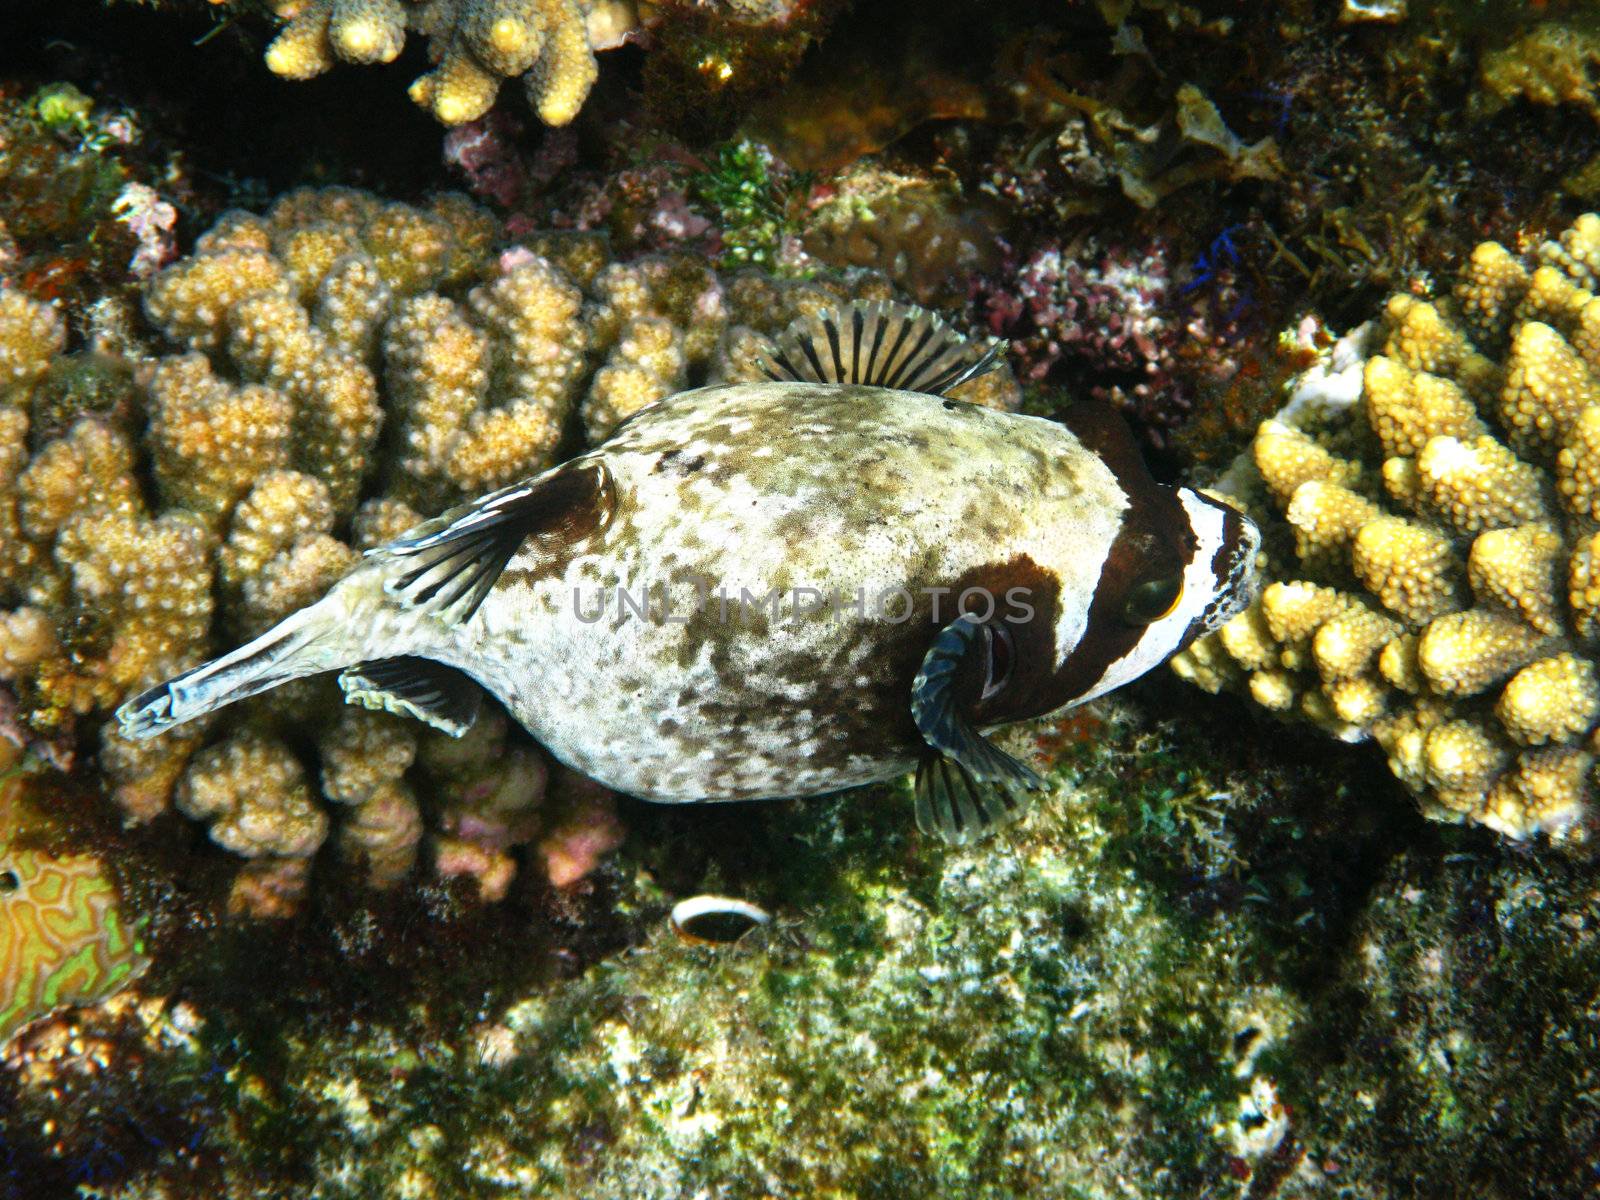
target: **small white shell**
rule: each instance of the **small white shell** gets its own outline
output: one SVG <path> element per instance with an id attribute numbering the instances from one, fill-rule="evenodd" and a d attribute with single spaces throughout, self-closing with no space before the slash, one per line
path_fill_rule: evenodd
<path id="1" fill-rule="evenodd" d="M 770 924 L 771 916 L 763 909 L 752 903 L 734 898 L 715 895 L 700 895 L 680 901 L 672 909 L 669 920 L 671 929 L 680 939 L 694 944 L 720 946 L 734 944 L 752 929 Z"/>

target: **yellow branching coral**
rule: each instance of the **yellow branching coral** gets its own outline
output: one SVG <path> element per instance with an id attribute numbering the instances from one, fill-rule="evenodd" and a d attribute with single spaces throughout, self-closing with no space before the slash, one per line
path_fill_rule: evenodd
<path id="1" fill-rule="evenodd" d="M 401 463 L 417 498 L 431 506 L 507 483 L 549 465 L 585 366 L 582 340 L 574 339 L 582 293 L 546 261 L 528 253 L 502 271 L 490 251 L 494 221 L 457 198 L 440 198 L 424 209 L 388 203 L 349 189 L 290 192 L 263 216 L 228 214 L 200 242 L 196 252 L 153 279 L 144 303 L 151 320 L 174 341 L 204 352 L 209 359 L 164 359 L 156 373 L 157 394 L 172 396 L 163 407 L 161 476 L 208 492 L 207 512 L 225 512 L 251 477 L 199 480 L 202 469 L 242 471 L 218 464 L 213 443 L 225 440 L 258 469 L 292 466 L 323 481 L 340 517 L 350 513 L 371 470 L 383 415 L 382 386 L 391 391 L 414 453 Z"/>
<path id="2" fill-rule="evenodd" d="M 591 441 L 598 442 L 628 416 L 680 389 L 685 371 L 684 355 L 673 325 L 660 317 L 638 317 L 629 321 L 623 328 L 607 364 L 597 373 L 583 412 L 586 431 Z"/>
<path id="3" fill-rule="evenodd" d="M 279 1 L 278 8 L 292 19 L 265 52 L 268 69 L 288 79 L 305 80 L 323 73 L 340 61 L 359 64 L 388 63 L 400 55 L 408 30 L 425 35 L 434 69 L 414 82 L 409 95 L 448 126 L 481 117 L 492 106 L 503 80 L 523 76 L 530 104 L 547 125 L 566 125 L 577 115 L 598 73 L 593 42 L 613 44 L 604 19 L 596 20 L 592 43 L 588 0 L 310 0 L 306 3 Z"/>
<path id="4" fill-rule="evenodd" d="M 208 359 L 194 354 L 165 360 L 154 372 L 149 387 L 150 409 L 149 437 L 157 482 L 168 502 L 209 514 L 224 512 L 234 505 L 261 471 L 288 465 L 295 405 L 286 395 L 258 384 L 235 388 L 213 376 Z"/>
<path id="5" fill-rule="evenodd" d="M 1586 836 L 1595 810 L 1593 764 L 1600 713 L 1600 538 L 1594 526 L 1600 506 L 1600 312 L 1600 217 L 1590 214 L 1526 262 L 1494 242 L 1473 251 L 1452 294 L 1432 301 L 1397 295 L 1376 324 L 1335 347 L 1327 373 L 1362 384 L 1356 404 L 1302 402 L 1259 428 L 1252 456 L 1256 479 L 1239 485 L 1265 527 L 1284 526 L 1293 534 L 1294 562 L 1270 562 L 1271 583 L 1253 608 L 1173 660 L 1176 671 L 1210 690 L 1236 687 L 1273 712 L 1309 719 L 1342 739 L 1376 739 L 1393 770 L 1434 818 L 1481 823 L 1508 836 Z"/>
<path id="6" fill-rule="evenodd" d="M 1594 663 L 1568 652 L 1538 660 L 1520 671 L 1507 684 L 1496 706 L 1496 714 L 1510 735 L 1520 743 L 1571 742 L 1591 728 L 1600 716 L 1600 685 L 1597 681 Z"/>
<path id="7" fill-rule="evenodd" d="M 1312 481 L 1344 485 L 1352 484 L 1359 479 L 1360 470 L 1357 464 L 1339 459 L 1308 436 L 1282 423 L 1272 421 L 1263 424 L 1257 434 L 1253 448 L 1255 465 L 1266 485 L 1281 503 L 1288 503 L 1301 485 Z"/>
<path id="8" fill-rule="evenodd" d="M 188 816 L 210 820 L 212 840 L 243 856 L 303 858 L 313 854 L 327 833 L 327 817 L 313 802 L 300 761 L 285 744 L 260 734 L 240 733 L 197 754 L 185 772 L 175 798 L 176 807 Z"/>
<path id="9" fill-rule="evenodd" d="M 62 350 L 65 340 L 64 324 L 59 314 L 49 305 L 34 300 L 17 291 L 0 290 L 0 402 L 29 390 L 44 374 L 52 358 Z"/>
<path id="10" fill-rule="evenodd" d="M 502 895 L 517 867 L 514 847 L 539 842 L 560 814 L 543 812 L 544 760 L 494 719 L 443 747 L 406 722 L 346 707 L 330 679 L 304 679 L 148 742 L 127 742 L 104 717 L 130 694 L 255 633 L 318 597 L 370 549 L 455 503 L 543 470 L 648 401 L 724 378 L 757 379 L 773 336 L 796 316 L 856 299 L 892 299 L 886 280 L 869 272 L 786 284 L 754 271 L 727 278 L 688 254 L 612 262 L 604 239 L 585 234 L 537 234 L 507 247 L 497 221 L 458 196 L 401 206 L 349 188 L 291 191 L 261 214 L 230 212 L 144 289 L 152 335 L 136 360 L 65 352 L 63 325 L 50 307 L 0 288 L 0 686 L 15 694 L 19 717 L 41 734 L 99 733 L 97 768 L 126 820 L 145 822 L 174 807 L 210 824 L 213 840 L 245 857 L 230 900 L 234 910 L 264 917 L 292 913 L 334 823 L 336 849 L 372 885 L 396 884 L 421 860 L 442 874 L 472 874 L 485 897 Z M 1015 404 L 1016 382 L 1004 369 L 967 386 L 974 401 Z M 117 405 L 76 403 L 70 382 L 80 375 L 121 387 Z"/>

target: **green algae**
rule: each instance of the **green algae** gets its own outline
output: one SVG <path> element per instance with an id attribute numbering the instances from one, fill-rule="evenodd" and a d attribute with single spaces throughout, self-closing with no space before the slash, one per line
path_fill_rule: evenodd
<path id="1" fill-rule="evenodd" d="M 1176 848 L 1200 807 L 1217 808 L 1214 854 L 1199 870 L 1206 881 L 1234 872 L 1271 837 L 1231 827 L 1229 794 L 1244 795 L 1240 765 L 1205 766 L 1204 741 L 1177 726 L 1115 715 L 1021 828 L 976 850 L 952 851 L 915 834 L 905 788 L 883 788 L 811 804 L 740 806 L 695 815 L 641 809 L 639 835 L 615 869 L 615 910 L 641 930 L 642 941 L 571 978 L 479 1007 L 470 1026 L 427 1040 L 390 1021 L 351 1032 L 312 1026 L 268 1036 L 237 1076 L 274 1083 L 241 1090 L 245 1145 L 288 1155 L 325 1195 L 375 1196 L 420 1178 L 435 1195 L 578 1194 L 589 1196 L 894 1196 L 946 1190 L 973 1196 L 1103 1196 L 1127 1181 L 1141 1195 L 1195 1195 L 1233 1170 L 1225 1130 L 1240 1102 L 1239 1031 L 1269 1024 L 1277 1043 L 1304 1004 L 1268 949 L 1300 928 L 1306 954 L 1321 937 L 1296 918 L 1248 902 L 1194 902 L 1205 887 L 1174 887 L 1198 863 Z M 680 943 L 664 921 L 671 900 L 689 887 L 732 892 L 768 906 L 775 924 L 726 951 Z"/>
<path id="2" fill-rule="evenodd" d="M 710 212 L 722 233 L 722 251 L 718 266 L 728 269 L 752 265 L 770 271 L 776 267 L 784 238 L 797 235 L 798 225 L 789 211 L 795 198 L 804 196 L 811 176 L 790 172 L 779 164 L 766 146 L 748 139 L 736 139 L 720 145 L 703 170 L 690 177 L 689 194 L 692 200 Z"/>

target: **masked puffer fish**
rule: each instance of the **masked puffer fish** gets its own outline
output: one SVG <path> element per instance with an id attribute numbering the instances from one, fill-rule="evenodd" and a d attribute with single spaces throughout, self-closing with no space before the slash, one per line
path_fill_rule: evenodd
<path id="1" fill-rule="evenodd" d="M 559 760 L 621 792 L 661 802 L 730 801 L 820 794 L 914 772 L 919 826 L 959 842 L 1017 815 L 1041 777 L 987 740 L 985 730 L 1066 709 L 1132 680 L 1245 607 L 1252 598 L 1257 529 L 1235 509 L 1194 490 L 1154 482 L 1119 416 L 1093 403 L 1071 405 L 1063 423 L 982 408 L 945 395 L 995 362 L 927 312 L 879 302 L 799 319 L 779 341 L 764 383 L 726 383 L 672 395 L 634 415 L 593 451 L 429 521 L 377 550 L 322 598 L 243 647 L 135 697 L 118 712 L 124 734 L 144 738 L 297 677 L 336 669 L 347 701 L 412 716 L 457 736 L 473 722 L 485 688 Z"/>

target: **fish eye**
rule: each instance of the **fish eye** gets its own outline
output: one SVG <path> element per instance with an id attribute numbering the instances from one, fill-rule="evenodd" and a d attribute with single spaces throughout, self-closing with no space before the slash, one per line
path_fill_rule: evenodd
<path id="1" fill-rule="evenodd" d="M 1015 659 L 1013 639 L 1010 630 L 1003 625 L 983 625 L 987 650 L 986 659 L 986 673 L 980 701 L 985 701 L 1003 690 L 1011 676 Z"/>
<path id="2" fill-rule="evenodd" d="M 1131 588 L 1124 602 L 1123 620 L 1130 625 L 1150 625 L 1170 615 L 1177 607 L 1183 595 L 1183 575 L 1180 570 L 1172 573 L 1151 577 L 1141 581 Z"/>

